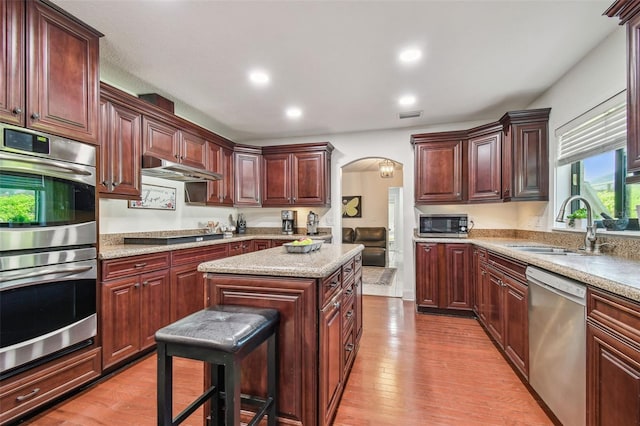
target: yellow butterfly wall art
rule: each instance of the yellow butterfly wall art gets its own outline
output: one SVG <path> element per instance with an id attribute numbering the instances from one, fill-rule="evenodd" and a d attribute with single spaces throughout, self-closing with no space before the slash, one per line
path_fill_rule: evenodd
<path id="1" fill-rule="evenodd" d="M 342 217 L 347 218 L 362 217 L 361 196 L 342 196 Z"/>

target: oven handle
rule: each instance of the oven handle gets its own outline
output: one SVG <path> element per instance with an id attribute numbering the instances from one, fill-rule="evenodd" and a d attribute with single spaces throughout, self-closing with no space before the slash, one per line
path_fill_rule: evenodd
<path id="1" fill-rule="evenodd" d="M 89 271 L 95 267 L 93 266 L 87 266 L 83 267 L 64 269 L 57 269 L 43 270 L 35 272 L 24 274 L 19 272 L 19 273 L 2 277 L 0 277 L 0 289 L 6 290 L 14 287 L 9 285 L 3 284 L 8 282 L 31 278 L 34 277 L 43 277 L 47 275 L 64 277 Z"/>
<path id="2" fill-rule="evenodd" d="M 5 160 L 2 165 L 2 169 L 8 171 L 27 173 L 34 173 L 33 168 L 29 167 L 34 165 L 38 166 L 38 172 L 47 175 L 51 175 L 55 177 L 56 172 L 68 175 L 78 176 L 81 182 L 87 177 L 93 176 L 92 171 L 77 167 L 70 166 L 65 163 L 49 159 L 29 158 L 20 157 L 4 152 L 0 152 L 0 159 Z"/>

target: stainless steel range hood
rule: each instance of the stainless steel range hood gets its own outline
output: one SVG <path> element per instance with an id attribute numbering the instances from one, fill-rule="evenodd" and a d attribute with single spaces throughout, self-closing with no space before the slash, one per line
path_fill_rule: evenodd
<path id="1" fill-rule="evenodd" d="M 166 179 L 175 181 L 190 182 L 201 182 L 222 180 L 223 176 L 217 173 L 180 164 L 146 155 L 142 159 L 142 175 L 147 176 Z"/>

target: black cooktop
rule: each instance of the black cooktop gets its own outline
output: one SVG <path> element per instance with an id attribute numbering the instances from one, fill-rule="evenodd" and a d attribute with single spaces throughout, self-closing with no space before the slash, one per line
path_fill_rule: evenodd
<path id="1" fill-rule="evenodd" d="M 218 239 L 222 239 L 224 234 L 197 234 L 193 235 L 183 235 L 160 237 L 124 237 L 124 244 L 158 245 L 167 245 L 185 243 L 206 241 Z"/>

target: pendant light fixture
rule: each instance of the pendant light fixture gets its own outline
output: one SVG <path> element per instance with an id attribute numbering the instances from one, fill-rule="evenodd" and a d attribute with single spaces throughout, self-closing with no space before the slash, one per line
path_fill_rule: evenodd
<path id="1" fill-rule="evenodd" d="M 387 159 L 385 160 L 380 162 L 379 165 L 379 170 L 381 178 L 392 178 L 394 174 L 394 169 L 395 163 L 392 161 Z"/>

